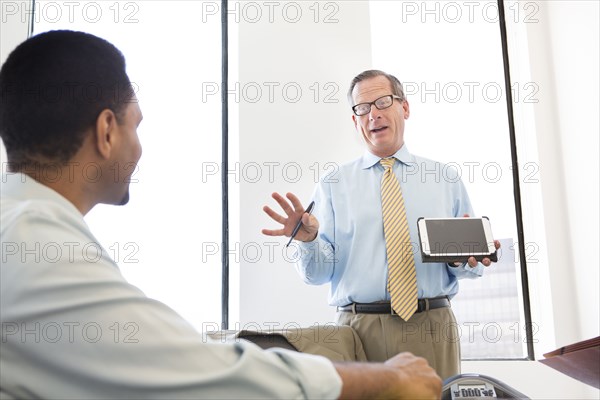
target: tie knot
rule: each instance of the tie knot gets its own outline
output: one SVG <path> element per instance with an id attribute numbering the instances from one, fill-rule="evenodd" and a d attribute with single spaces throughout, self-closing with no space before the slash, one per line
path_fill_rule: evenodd
<path id="1" fill-rule="evenodd" d="M 395 158 L 394 157 L 390 157 L 388 158 L 384 158 L 380 160 L 381 165 L 387 170 L 388 169 L 392 168 L 395 162 Z"/>

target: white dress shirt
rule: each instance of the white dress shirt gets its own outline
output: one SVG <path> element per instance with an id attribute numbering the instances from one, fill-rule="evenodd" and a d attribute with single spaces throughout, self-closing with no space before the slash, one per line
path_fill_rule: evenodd
<path id="1" fill-rule="evenodd" d="M 2 175 L 1 196 L 1 221 L 0 318 L 2 326 L 0 349 L 0 387 L 2 396 L 20 398 L 120 398 L 124 399 L 227 398 L 268 398 L 287 399 L 310 398 L 336 398 L 341 392 L 341 380 L 333 365 L 325 358 L 283 350 L 264 351 L 245 340 L 234 344 L 210 343 L 180 316 L 166 305 L 149 298 L 123 278 L 117 266 L 91 233 L 80 212 L 70 202 L 53 190 L 20 173 Z"/>

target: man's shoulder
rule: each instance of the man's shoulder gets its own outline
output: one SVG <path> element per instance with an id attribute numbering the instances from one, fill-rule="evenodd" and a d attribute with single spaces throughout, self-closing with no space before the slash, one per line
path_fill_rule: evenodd
<path id="1" fill-rule="evenodd" d="M 69 212 L 61 205 L 51 200 L 31 198 L 32 199 L 19 199 L 4 195 L 0 197 L 0 211 L 1 229 L 3 240 L 7 231 L 21 225 L 24 231 L 34 235 L 39 228 L 40 224 L 47 228 L 53 227 L 55 228 L 60 225 L 67 226 L 74 226 L 79 227 L 84 224 L 83 219 Z"/>
<path id="2" fill-rule="evenodd" d="M 44 215 L 50 218 L 63 218 L 68 215 L 73 214 L 67 211 L 64 206 L 50 199 L 32 198 L 16 198 L 9 196 L 2 195 L 0 198 L 0 202 L 2 206 L 1 213 L 3 220 L 5 215 L 26 214 Z"/>
<path id="3" fill-rule="evenodd" d="M 414 154 L 411 153 L 410 155 L 413 163 L 420 165 L 445 165 L 442 162 L 429 158 Z"/>
<path id="4" fill-rule="evenodd" d="M 77 224 L 84 224 L 83 217 L 71 202 L 52 189 L 21 173 L 16 173 L 8 175 L 2 174 L 0 197 L 1 204 L 0 215 L 3 227 L 8 224 L 25 219 L 36 218 L 40 220 L 51 221 L 62 221 Z"/>
<path id="5" fill-rule="evenodd" d="M 319 182 L 323 184 L 337 183 L 340 179 L 342 180 L 353 177 L 356 172 L 362 170 L 362 157 L 358 157 L 358 158 L 348 161 L 342 163 L 334 161 L 330 161 L 322 163 L 322 169 L 323 173 Z"/>
<path id="6" fill-rule="evenodd" d="M 358 169 L 363 169 L 364 165 L 363 166 L 364 160 L 364 156 L 362 156 L 340 164 L 339 167 L 340 171 L 346 172 L 349 171 L 354 171 Z"/>
<path id="7" fill-rule="evenodd" d="M 404 178 L 417 177 L 421 182 L 425 183 L 430 182 L 451 184 L 453 185 L 461 182 L 461 168 L 459 163 L 455 162 L 444 162 L 417 155 L 411 154 L 411 161 L 407 162 L 403 174 Z"/>

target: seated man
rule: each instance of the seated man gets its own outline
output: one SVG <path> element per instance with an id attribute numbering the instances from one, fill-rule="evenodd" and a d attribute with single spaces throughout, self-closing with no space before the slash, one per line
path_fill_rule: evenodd
<path id="1" fill-rule="evenodd" d="M 0 238 L 2 243 L 0 286 L 0 315 L 2 330 L 0 349 L 0 389 L 2 398 L 298 398 L 440 398 L 441 380 L 424 360 L 407 353 L 400 354 L 383 363 L 332 363 L 325 358 L 278 349 L 263 350 L 248 342 L 229 344 L 204 342 L 201 335 L 170 308 L 149 298 L 127 282 L 86 225 L 83 216 L 99 203 L 124 205 L 129 201 L 128 179 L 114 180 L 113 168 L 137 164 L 142 152 L 136 130 L 143 117 L 126 73 L 124 57 L 112 44 L 89 34 L 57 30 L 36 36 L 16 47 L 0 71 L 0 134 L 7 149 L 9 168 L 2 177 Z"/>

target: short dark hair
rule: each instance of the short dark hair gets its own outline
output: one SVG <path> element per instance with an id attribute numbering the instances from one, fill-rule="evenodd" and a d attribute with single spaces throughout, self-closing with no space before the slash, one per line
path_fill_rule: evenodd
<path id="1" fill-rule="evenodd" d="M 125 57 L 116 47 L 107 41 L 87 33 L 62 30 L 47 32 L 34 36 L 22 43 L 11 53 L 0 71 L 0 137 L 4 140 L 11 169 L 18 170 L 31 164 L 51 162 L 66 163 L 72 158 L 82 145 L 86 131 L 94 125 L 100 113 L 107 108 L 116 114 L 118 121 L 122 118 L 127 104 L 134 97 L 133 88 L 126 71 Z"/>
<path id="2" fill-rule="evenodd" d="M 372 78 L 379 76 L 383 76 L 387 78 L 390 83 L 392 87 L 392 94 L 397 96 L 404 100 L 406 99 L 401 82 L 395 76 L 380 70 L 366 70 L 357 75 L 351 82 L 350 87 L 348 91 L 347 96 L 350 105 L 354 106 L 353 101 L 352 93 L 354 88 L 359 82 Z"/>

